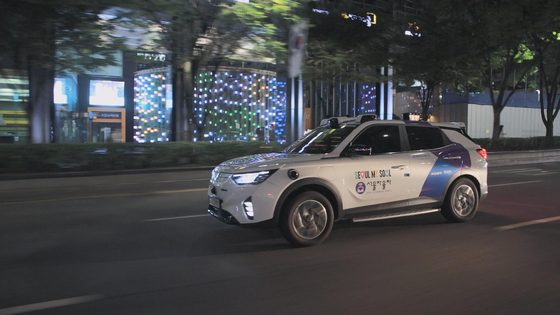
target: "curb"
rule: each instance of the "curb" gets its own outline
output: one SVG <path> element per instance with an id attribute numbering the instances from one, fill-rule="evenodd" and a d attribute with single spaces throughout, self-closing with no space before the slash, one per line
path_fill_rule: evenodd
<path id="1" fill-rule="evenodd" d="M 541 163 L 556 162 L 560 161 L 560 150 L 533 150 L 529 151 L 516 151 L 496 152 L 492 152 L 488 153 L 488 162 L 490 166 L 506 166 L 511 165 L 534 164 Z"/>

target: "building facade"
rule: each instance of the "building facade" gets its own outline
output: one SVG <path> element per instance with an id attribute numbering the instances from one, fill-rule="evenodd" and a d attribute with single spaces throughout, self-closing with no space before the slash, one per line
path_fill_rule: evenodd
<path id="1" fill-rule="evenodd" d="M 29 143 L 29 124 L 28 111 L 29 83 L 26 71 L 6 69 L 0 70 L 0 143 Z"/>

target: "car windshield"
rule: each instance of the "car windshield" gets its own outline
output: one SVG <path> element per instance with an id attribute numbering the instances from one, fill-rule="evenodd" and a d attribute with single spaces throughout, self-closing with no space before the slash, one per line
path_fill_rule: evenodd
<path id="1" fill-rule="evenodd" d="M 315 129 L 300 139 L 295 142 L 283 151 L 284 153 L 303 154 L 323 154 L 332 152 L 358 125 L 346 124 L 334 129 L 326 127 L 320 127 Z"/>

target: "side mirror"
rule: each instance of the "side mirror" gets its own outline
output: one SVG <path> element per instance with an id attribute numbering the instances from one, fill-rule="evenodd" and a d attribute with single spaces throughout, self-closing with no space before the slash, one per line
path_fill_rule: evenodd
<path id="1" fill-rule="evenodd" d="M 372 152 L 372 147 L 367 145 L 357 144 L 353 144 L 349 146 L 344 150 L 344 156 L 363 155 L 370 156 Z"/>

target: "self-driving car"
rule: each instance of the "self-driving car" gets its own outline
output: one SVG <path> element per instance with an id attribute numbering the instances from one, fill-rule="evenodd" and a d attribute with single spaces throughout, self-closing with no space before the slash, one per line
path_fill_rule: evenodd
<path id="1" fill-rule="evenodd" d="M 419 121 L 393 121 L 377 120 L 371 115 L 362 115 L 355 118 L 341 117 L 322 120 L 320 126 L 305 135 L 280 153 L 261 154 L 242 157 L 223 162 L 213 170 L 208 191 L 209 214 L 226 223 L 244 225 L 270 225 L 279 227 L 284 237 L 295 246 L 311 246 L 324 241 L 330 233 L 335 220 L 351 220 L 355 222 L 393 218 L 439 212 L 448 220 L 454 222 L 468 221 L 475 216 L 480 201 L 485 199 L 488 193 L 487 178 L 487 152 L 466 135 L 464 123 L 431 123 Z"/>

